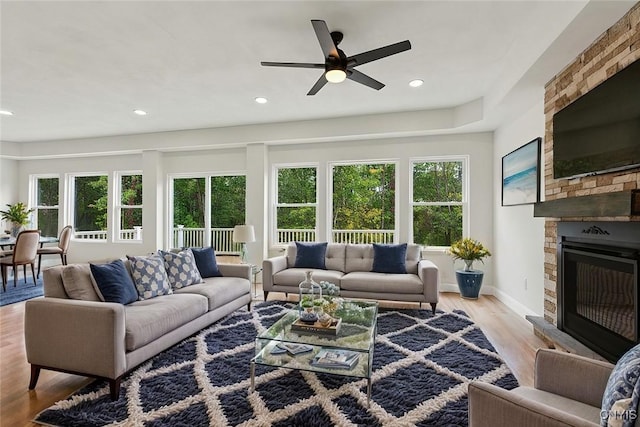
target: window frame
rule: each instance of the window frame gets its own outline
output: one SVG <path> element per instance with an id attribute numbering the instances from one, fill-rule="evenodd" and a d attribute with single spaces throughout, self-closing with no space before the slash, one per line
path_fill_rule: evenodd
<path id="1" fill-rule="evenodd" d="M 134 171 L 115 171 L 113 181 L 114 185 L 113 212 L 113 241 L 120 243 L 143 243 L 142 227 L 140 230 L 139 239 L 134 238 L 130 239 L 122 238 L 121 222 L 122 218 L 123 209 L 143 209 L 144 203 L 144 192 L 143 197 L 142 204 L 138 205 L 122 205 L 122 178 L 128 176 L 137 176 L 143 177 L 142 171 L 136 170 Z"/>
<path id="2" fill-rule="evenodd" d="M 408 225 L 408 233 L 409 241 L 414 243 L 414 229 L 413 224 L 414 208 L 418 206 L 462 206 L 462 237 L 468 236 L 469 226 L 469 165 L 470 155 L 449 155 L 447 156 L 432 156 L 409 158 L 409 186 L 408 190 L 409 204 L 408 214 L 409 218 Z M 458 162 L 462 163 L 462 197 L 460 202 L 451 201 L 447 202 L 414 202 L 414 168 L 416 163 L 442 163 L 444 162 Z M 443 251 L 446 250 L 451 246 L 427 246 L 417 243 L 425 250 Z"/>
<path id="3" fill-rule="evenodd" d="M 393 243 L 398 244 L 400 237 L 400 209 L 400 195 L 401 191 L 400 180 L 400 161 L 397 159 L 367 159 L 365 160 L 336 161 L 328 162 L 327 167 L 328 168 L 327 175 L 328 182 L 327 193 L 327 225 L 328 241 L 334 242 L 333 235 L 334 237 L 333 220 L 333 213 L 334 167 L 339 166 L 365 165 L 386 164 L 394 164 L 394 178 L 396 186 L 394 193 L 394 212 Z"/>
<path id="4" fill-rule="evenodd" d="M 304 162 L 302 163 L 281 163 L 272 165 L 272 189 L 271 193 L 272 195 L 270 229 L 270 246 L 276 248 L 285 248 L 288 242 L 279 242 L 278 237 L 278 215 L 277 217 L 278 208 L 284 207 L 285 208 L 312 207 L 315 212 L 315 217 L 314 232 L 316 242 L 320 238 L 319 231 L 319 181 L 320 167 L 319 163 L 313 162 Z M 311 203 L 280 203 L 278 189 L 279 185 L 279 171 L 283 169 L 315 169 L 316 176 L 315 189 L 315 202 Z"/>
<path id="5" fill-rule="evenodd" d="M 166 226 L 167 234 L 165 240 L 165 246 L 169 248 L 173 248 L 173 229 L 177 227 L 174 223 L 174 181 L 177 179 L 205 179 L 204 226 L 204 233 L 203 246 L 212 246 L 211 234 L 213 229 L 211 219 L 212 208 L 211 205 L 211 180 L 213 177 L 232 176 L 245 176 L 245 205 L 244 210 L 245 222 L 247 215 L 246 190 L 246 179 L 247 175 L 246 171 L 224 171 L 222 172 L 171 173 L 167 175 L 167 194 L 166 209 L 167 213 Z M 228 252 L 215 250 L 218 253 L 226 253 Z"/>
<path id="6" fill-rule="evenodd" d="M 61 181 L 60 174 L 53 174 L 30 174 L 29 179 L 30 184 L 29 187 L 30 194 L 29 198 L 31 207 L 35 209 L 31 215 L 33 228 L 41 229 L 38 220 L 39 215 L 38 213 L 40 209 L 57 210 L 58 212 L 57 219 L 58 217 L 58 222 L 56 225 L 56 235 L 51 237 L 58 237 L 60 230 L 61 208 L 60 210 L 61 203 L 60 201 L 62 194 L 60 185 Z M 40 205 L 38 200 L 40 187 L 39 183 L 40 179 L 58 179 L 58 191 L 57 204 L 52 206 L 48 205 Z"/>
<path id="7" fill-rule="evenodd" d="M 85 242 L 95 242 L 104 243 L 110 241 L 113 216 L 113 180 L 112 175 L 107 171 L 97 171 L 95 172 L 85 172 L 69 173 L 65 175 L 66 187 L 67 194 L 65 198 L 67 206 L 67 212 L 65 217 L 66 223 L 72 225 L 73 229 L 72 238 L 74 241 Z M 101 176 L 107 176 L 107 217 L 105 235 L 105 239 L 77 238 L 78 229 L 75 220 L 76 202 L 75 198 L 76 178 L 81 177 L 98 177 Z"/>

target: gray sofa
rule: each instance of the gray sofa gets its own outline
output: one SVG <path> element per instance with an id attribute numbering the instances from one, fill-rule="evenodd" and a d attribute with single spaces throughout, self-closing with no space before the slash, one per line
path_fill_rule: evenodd
<path id="1" fill-rule="evenodd" d="M 116 303 L 87 300 L 84 296 L 92 292 L 90 264 L 76 264 L 49 268 L 43 272 L 44 297 L 26 301 L 24 330 L 27 359 L 31 366 L 31 376 L 29 389 L 34 389 L 42 368 L 109 380 L 111 399 L 118 400 L 121 377 L 128 371 L 162 351 L 188 337 L 219 319 L 245 305 L 250 309 L 251 297 L 250 289 L 251 269 L 250 265 L 230 264 L 217 264 L 224 277 L 205 278 L 203 283 L 175 289 L 173 294 L 160 296 L 124 305 Z M 72 294 L 76 299 L 70 298 L 68 292 Z"/>
<path id="2" fill-rule="evenodd" d="M 306 271 L 313 271 L 313 280 L 317 282 L 324 281 L 334 283 L 340 287 L 340 296 L 348 298 L 360 298 L 380 300 L 410 301 L 430 304 L 434 313 L 436 309 L 440 277 L 437 266 L 432 261 L 421 259 L 420 246 L 408 243 L 406 254 L 406 274 L 396 274 L 372 272 L 374 253 L 373 244 L 350 244 L 328 243 L 325 258 L 326 270 L 294 267 L 296 258 L 296 246 L 293 241 L 287 247 L 285 255 L 263 260 L 263 286 L 265 301 L 269 292 L 298 293 L 298 285 L 304 280 Z"/>

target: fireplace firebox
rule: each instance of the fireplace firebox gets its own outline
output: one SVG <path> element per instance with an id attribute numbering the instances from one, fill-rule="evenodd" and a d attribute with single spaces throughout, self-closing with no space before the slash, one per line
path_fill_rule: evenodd
<path id="1" fill-rule="evenodd" d="M 591 223 L 585 222 L 559 222 L 558 230 L 558 328 L 566 332 L 609 360 L 615 362 L 630 348 L 640 341 L 638 274 L 640 258 L 640 223 L 606 222 Z"/>

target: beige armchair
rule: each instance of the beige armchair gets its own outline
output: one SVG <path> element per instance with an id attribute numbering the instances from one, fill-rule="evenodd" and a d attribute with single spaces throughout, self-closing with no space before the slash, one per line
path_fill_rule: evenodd
<path id="1" fill-rule="evenodd" d="M 472 382 L 469 386 L 469 427 L 490 427 L 513 426 L 526 427 L 587 426 L 596 427 L 600 425 L 600 416 L 603 394 L 614 365 L 608 363 L 554 350 L 539 349 L 536 355 L 534 378 L 534 387 L 521 387 L 508 391 L 486 383 Z"/>

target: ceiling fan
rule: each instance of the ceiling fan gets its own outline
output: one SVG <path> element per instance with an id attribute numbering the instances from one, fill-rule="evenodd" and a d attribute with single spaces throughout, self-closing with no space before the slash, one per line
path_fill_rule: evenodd
<path id="1" fill-rule="evenodd" d="M 329 32 L 326 22 L 322 20 L 311 20 L 314 29 L 324 55 L 325 60 L 323 64 L 305 63 L 261 62 L 262 66 L 305 68 L 314 68 L 325 69 L 325 71 L 306 95 L 315 95 L 327 82 L 338 83 L 349 79 L 374 89 L 379 90 L 386 85 L 353 68 L 354 67 L 405 51 L 411 49 L 411 43 L 407 40 L 372 50 L 348 57 L 337 47 L 343 39 L 343 33 L 338 31 Z"/>

